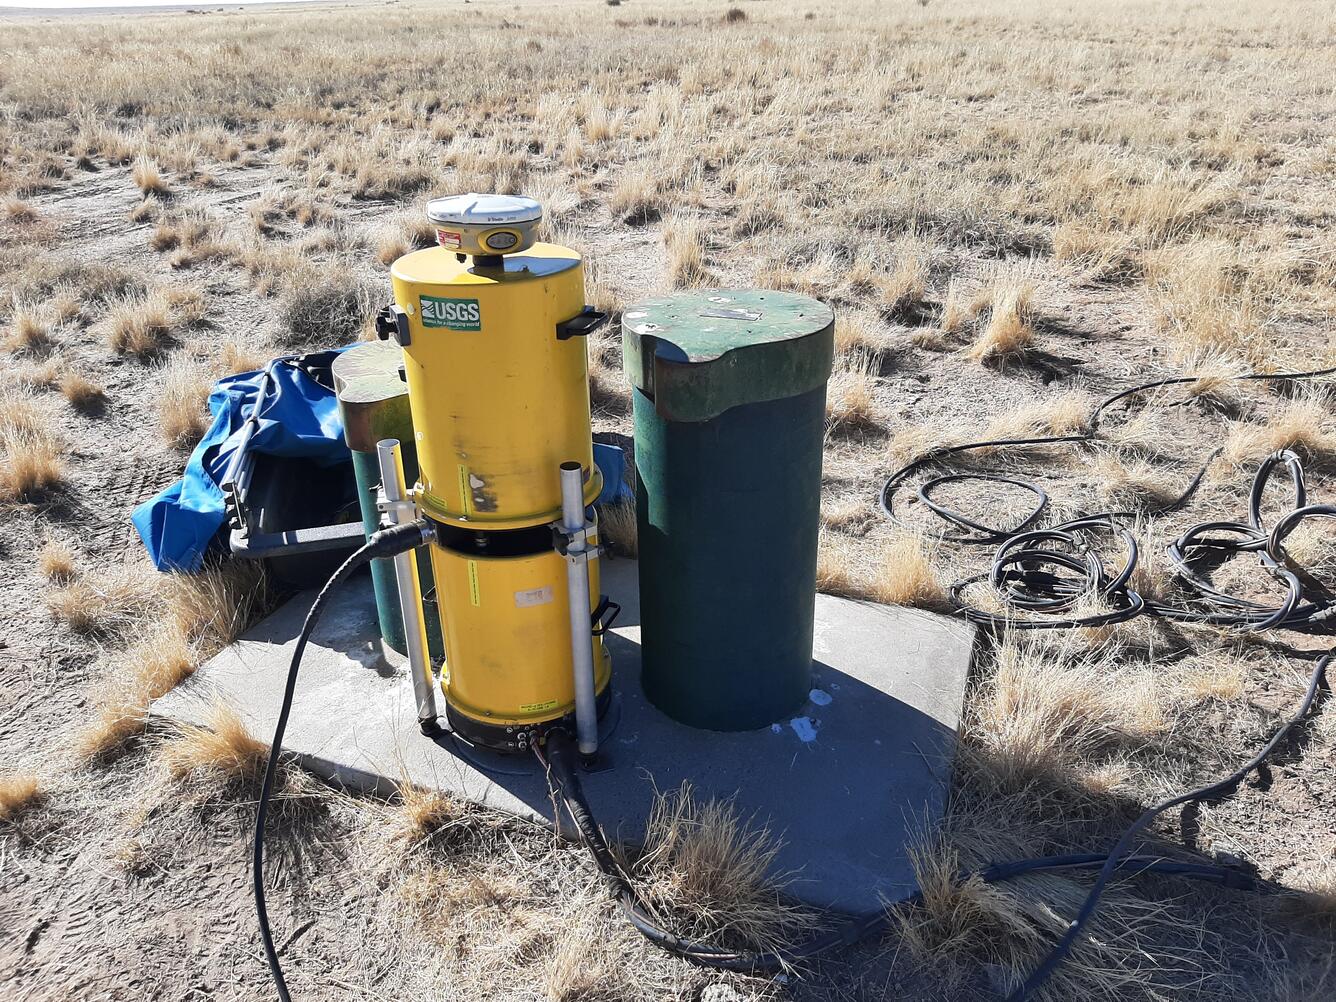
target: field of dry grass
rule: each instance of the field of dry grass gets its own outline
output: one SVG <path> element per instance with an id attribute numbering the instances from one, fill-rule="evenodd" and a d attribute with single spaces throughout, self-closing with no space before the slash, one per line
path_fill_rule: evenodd
<path id="1" fill-rule="evenodd" d="M 895 529 L 876 510 L 885 475 L 935 446 L 985 437 L 1073 433 L 1114 389 L 1169 374 L 1199 377 L 1108 413 L 1093 444 L 974 455 L 968 465 L 1036 478 L 1060 515 L 1174 497 L 1217 445 L 1205 484 L 1181 511 L 1137 525 L 1148 552 L 1193 521 L 1242 517 L 1255 462 L 1282 445 L 1304 452 L 1313 500 L 1331 501 L 1336 448 L 1332 379 L 1303 386 L 1229 382 L 1229 375 L 1336 365 L 1336 26 L 1327 3 L 1003 0 L 659 2 L 651 0 L 473 1 L 52 20 L 0 17 L 0 922 L 0 957 L 18 999 L 267 998 L 244 879 L 259 746 L 221 707 L 214 733 L 146 731 L 145 710 L 266 605 L 262 589 L 230 572 L 168 580 L 148 569 L 127 522 L 131 507 L 174 477 L 203 425 L 209 383 L 283 351 L 356 339 L 388 294 L 387 264 L 430 239 L 420 212 L 428 194 L 472 190 L 528 193 L 545 203 L 547 235 L 587 252 L 591 301 L 611 310 L 670 286 L 755 284 L 807 292 L 836 306 L 838 357 L 829 395 L 820 586 L 835 593 L 941 609 L 946 583 L 984 568 L 992 551 L 937 541 L 942 525 L 912 503 Z M 1298 697 L 1307 670 L 1286 633 L 1256 637 L 1142 621 L 1045 640 L 1006 636 L 982 650 L 972 682 L 948 823 L 917 850 L 925 899 L 886 935 L 786 983 L 710 976 L 656 953 L 620 924 L 583 854 L 535 828 L 409 791 L 393 805 L 336 795 L 295 773 L 283 779 L 272 910 L 298 997 L 342 999 L 990 999 L 1015 986 L 1081 901 L 1083 880 L 1053 874 L 995 887 L 954 880 L 956 870 L 993 860 L 1106 847 L 1142 805 L 1243 762 Z M 1322 713 L 1281 760 L 1233 799 L 1165 820 L 1157 837 L 1248 865 L 1284 892 L 1264 899 L 1147 876 L 1119 883 L 1048 997 L 1308 1000 L 1336 994 L 1336 714 Z M 665 803 L 663 832 L 643 861 L 646 893 L 699 933 L 749 921 L 763 900 L 722 806 L 687 796 Z M 590 344 L 596 433 L 627 434 L 630 420 L 616 327 Z M 1029 500 L 960 483 L 942 496 L 998 523 Z M 1332 587 L 1336 534 L 1317 527 L 1294 539 L 1292 553 Z M 1161 561 L 1147 560 L 1137 584 L 1147 595 L 1173 592 Z M 620 518 L 619 545 L 633 552 L 634 519 Z"/>

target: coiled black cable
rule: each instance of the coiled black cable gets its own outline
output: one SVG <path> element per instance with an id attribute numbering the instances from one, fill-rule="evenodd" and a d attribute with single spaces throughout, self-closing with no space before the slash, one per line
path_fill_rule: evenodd
<path id="1" fill-rule="evenodd" d="M 281 756 L 282 742 L 292 706 L 301 659 L 314 628 L 335 590 L 356 570 L 373 559 L 391 557 L 422 545 L 429 538 L 430 528 L 424 520 L 396 526 L 376 532 L 337 569 L 318 593 L 307 614 L 295 645 L 259 797 L 256 816 L 252 866 L 252 881 L 260 934 L 267 964 L 280 1002 L 291 1002 L 274 944 L 267 913 L 263 877 L 264 843 L 268 807 Z"/>

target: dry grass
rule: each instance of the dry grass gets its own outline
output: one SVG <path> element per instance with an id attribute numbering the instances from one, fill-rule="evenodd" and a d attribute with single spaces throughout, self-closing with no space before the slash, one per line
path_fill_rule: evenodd
<path id="1" fill-rule="evenodd" d="M 146 636 L 119 657 L 120 663 L 132 681 L 133 689 L 151 700 L 161 697 L 194 673 L 201 660 L 198 650 L 184 631 L 171 621 L 150 626 Z"/>
<path id="2" fill-rule="evenodd" d="M 419 787 L 404 779 L 398 786 L 398 805 L 394 815 L 397 836 L 416 846 L 446 826 L 465 817 L 467 812 L 459 803 L 436 791 Z"/>
<path id="3" fill-rule="evenodd" d="M 874 284 L 878 305 L 885 316 L 912 321 L 924 307 L 928 286 L 928 268 L 920 250 L 911 245 L 903 248 L 894 268 L 889 274 L 875 279 Z"/>
<path id="4" fill-rule="evenodd" d="M 253 737 L 236 711 L 223 704 L 215 704 L 210 709 L 204 726 L 185 726 L 164 745 L 161 759 L 171 775 L 178 778 L 188 776 L 205 777 L 227 781 L 255 779 L 263 773 L 269 753 L 269 746 Z"/>
<path id="5" fill-rule="evenodd" d="M 678 790 L 656 796 L 649 818 L 643 850 L 633 865 L 633 876 L 646 903 L 673 916 L 678 934 L 757 948 L 772 948 L 791 942 L 795 934 L 813 925 L 813 914 L 784 898 L 785 876 L 773 874 L 774 861 L 781 845 L 768 830 L 750 828 L 731 802 L 699 798 L 688 783 Z"/>
<path id="6" fill-rule="evenodd" d="M 616 554 L 634 559 L 638 556 L 638 531 L 635 504 L 634 500 L 625 500 L 601 506 L 598 511 L 598 530 L 600 541 L 612 547 Z"/>
<path id="7" fill-rule="evenodd" d="M 52 347 L 51 327 L 41 312 L 31 307 L 16 305 L 10 317 L 10 334 L 5 346 L 7 350 L 17 353 L 41 354 Z"/>
<path id="8" fill-rule="evenodd" d="M 158 425 L 164 440 L 176 448 L 189 450 L 201 438 L 209 426 L 210 418 L 206 405 L 213 382 L 213 376 L 208 367 L 189 356 L 178 355 L 161 369 L 157 405 Z"/>
<path id="9" fill-rule="evenodd" d="M 132 179 L 135 184 L 145 196 L 153 195 L 164 196 L 169 194 L 169 185 L 163 177 L 156 162 L 150 158 L 141 154 L 135 161 L 132 170 Z"/>
<path id="10" fill-rule="evenodd" d="M 8 198 L 5 202 L 5 216 L 8 221 L 15 224 L 25 224 L 35 222 L 39 217 L 37 210 L 29 203 L 17 198 Z"/>
<path id="11" fill-rule="evenodd" d="M 70 582 L 79 574 L 75 550 L 66 542 L 55 538 L 47 541 L 38 553 L 37 561 L 39 570 L 48 581 L 62 585 Z"/>
<path id="12" fill-rule="evenodd" d="M 1204 353 L 1227 353 L 1239 357 L 1251 367 L 1265 367 L 1273 356 L 1281 313 L 1279 300 L 1285 294 L 1275 275 L 1253 267 L 1232 242 L 1208 240 L 1167 248 L 1147 259 L 1147 277 L 1153 287 L 1160 325 L 1183 358 Z"/>
<path id="13" fill-rule="evenodd" d="M 284 294 L 279 309 L 280 318 L 284 328 L 281 338 L 285 346 L 306 348 L 339 346 L 358 339 L 364 325 L 373 314 L 384 293 L 345 269 L 319 269 L 292 277 L 296 279 Z"/>
<path id="14" fill-rule="evenodd" d="M 255 347 L 239 340 L 224 341 L 220 346 L 213 361 L 213 367 L 224 375 L 232 375 L 261 370 L 270 359 Z"/>
<path id="15" fill-rule="evenodd" d="M 1001 364 L 1022 357 L 1035 341 L 1035 332 L 1031 324 L 1033 313 L 1032 302 L 1034 286 L 1020 280 L 993 290 L 988 321 L 982 332 L 966 351 L 966 357 L 975 362 L 995 362 Z"/>
<path id="16" fill-rule="evenodd" d="M 1264 422 L 1231 422 L 1225 435 L 1222 458 L 1227 463 L 1238 466 L 1256 463 L 1279 449 L 1293 449 L 1311 458 L 1324 458 L 1336 453 L 1336 421 L 1330 401 L 1317 390 L 1300 394 L 1288 401 Z"/>
<path id="17" fill-rule="evenodd" d="M 148 614 L 154 610 L 159 599 L 159 581 L 154 572 L 142 565 L 107 565 L 91 571 L 58 588 L 46 591 L 44 599 L 52 618 L 78 633 L 89 635 L 112 635 L 136 628 Z"/>
<path id="18" fill-rule="evenodd" d="M 1188 361 L 1184 370 L 1195 378 L 1193 382 L 1185 386 L 1183 391 L 1187 397 L 1200 400 L 1220 407 L 1233 406 L 1236 402 L 1240 387 L 1238 378 L 1247 372 L 1246 368 L 1236 359 L 1216 351 L 1208 351 Z"/>
<path id="19" fill-rule="evenodd" d="M 64 441 L 54 432 L 57 420 L 51 409 L 26 392 L 0 391 L 0 501 L 33 501 L 65 484 L 67 472 Z"/>
<path id="20" fill-rule="evenodd" d="M 836 313 L 834 338 L 836 356 L 841 359 L 847 359 L 856 354 L 875 355 L 883 351 L 887 345 L 885 332 L 877 317 L 868 311 L 840 311 Z"/>
<path id="21" fill-rule="evenodd" d="M 422 212 L 410 210 L 391 219 L 382 227 L 376 247 L 376 259 L 387 267 L 409 251 L 435 246 L 437 242 L 435 227 Z"/>
<path id="22" fill-rule="evenodd" d="M 826 418 L 829 429 L 853 430 L 873 428 L 879 426 L 876 398 L 877 379 L 874 373 L 874 360 L 869 356 L 858 354 L 837 365 L 827 386 Z"/>
<path id="23" fill-rule="evenodd" d="M 638 170 L 622 174 L 618 179 L 610 195 L 608 203 L 610 211 L 624 223 L 632 225 L 642 225 L 657 220 L 666 201 L 660 196 L 658 184 L 654 176 L 648 172 Z"/>
<path id="24" fill-rule="evenodd" d="M 6 772 L 0 775 L 0 822 L 14 822 L 24 812 L 40 804 L 44 796 L 42 783 L 36 775 L 25 773 Z"/>
<path id="25" fill-rule="evenodd" d="M 706 267 L 705 229 L 696 217 L 676 214 L 664 218 L 663 235 L 668 257 L 667 270 L 668 281 L 675 286 L 692 287 L 706 284 L 710 277 Z"/>
<path id="26" fill-rule="evenodd" d="M 163 588 L 166 620 L 206 657 L 236 640 L 269 601 L 268 585 L 261 566 L 257 562 L 233 561 L 192 574 L 174 574 L 168 578 Z"/>
<path id="27" fill-rule="evenodd" d="M 1145 460 L 1135 456 L 1122 455 L 1112 449 L 1101 449 L 1086 460 L 1086 468 L 1095 483 L 1100 498 L 1115 507 L 1156 507 L 1178 496 L 1186 482 L 1181 487 L 1167 473 Z"/>
<path id="28" fill-rule="evenodd" d="M 995 670 L 984 681 L 972 705 L 973 745 L 982 755 L 991 778 L 1005 790 L 1017 791 L 1036 779 L 1056 780 L 1074 770 L 1078 772 L 1130 741 L 1162 733 L 1168 725 L 1154 669 L 1125 663 L 1117 646 L 1106 644 L 1088 648 L 1074 635 L 1059 635 L 1058 639 L 1044 638 L 1031 642 L 1009 635 L 997 650 Z"/>
<path id="29" fill-rule="evenodd" d="M 1087 889 L 1084 884 L 1060 877 L 1027 877 L 1001 884 L 988 884 L 977 877 L 960 879 L 963 862 L 957 850 L 933 842 L 919 847 L 911 856 L 922 897 L 918 907 L 891 913 L 899 941 L 912 957 L 958 998 L 970 979 L 970 972 L 983 968 L 1002 992 L 1014 991 L 1062 933 L 1068 916 L 1078 909 Z M 1204 961 L 1189 948 L 1167 957 L 1163 948 L 1156 957 L 1148 954 L 1142 938 L 1165 937 L 1173 926 L 1168 908 L 1117 890 L 1107 894 L 1092 924 L 1092 934 L 1080 940 L 1039 998 L 1052 999 L 1141 997 L 1150 973 L 1162 964 L 1191 969 Z"/>
<path id="30" fill-rule="evenodd" d="M 94 718 L 89 724 L 75 733 L 71 742 L 71 752 L 77 761 L 92 763 L 111 760 L 144 732 L 147 722 L 147 697 L 107 690 L 96 706 Z"/>
<path id="31" fill-rule="evenodd" d="M 936 544 L 926 536 L 905 531 L 897 534 L 882 545 L 874 572 L 868 588 L 869 597 L 880 603 L 930 609 L 944 609 L 949 607 L 945 590 L 935 566 L 937 551 Z"/>
<path id="32" fill-rule="evenodd" d="M 98 413 L 105 404 L 106 396 L 104 388 L 78 373 L 70 372 L 62 376 L 59 381 L 60 392 L 74 409 L 81 412 L 93 414 Z"/>
<path id="33" fill-rule="evenodd" d="M 1017 5 L 999 0 L 807 7 L 773 0 L 724 28 L 727 5 L 526 5 L 517 13 L 477 4 L 443 11 L 409 0 L 387 7 L 214 17 L 7 24 L 0 161 L 0 263 L 6 338 L 18 304 L 47 324 L 66 364 L 116 389 L 117 416 L 153 412 L 118 359 L 97 358 L 86 338 L 112 336 L 131 354 L 155 359 L 211 306 L 216 324 L 181 349 L 233 372 L 264 360 L 228 340 L 260 330 L 259 352 L 351 341 L 389 292 L 376 264 L 412 247 L 425 195 L 467 189 L 539 194 L 548 210 L 545 232 L 586 253 L 588 301 L 611 310 L 670 285 L 760 285 L 796 290 L 836 305 L 841 373 L 831 391 L 846 430 L 827 441 L 820 586 L 846 595 L 875 596 L 886 538 L 872 501 L 888 466 L 983 429 L 1077 430 L 1076 372 L 1095 392 L 1183 370 L 1197 383 L 1118 408 L 1104 429 L 1116 460 L 1086 464 L 1086 449 L 994 452 L 988 463 L 1052 486 L 1055 514 L 1089 509 L 1107 472 L 1106 498 L 1148 501 L 1187 477 L 1171 460 L 1204 454 L 1230 432 L 1230 484 L 1279 443 L 1306 450 L 1315 499 L 1328 489 L 1330 419 L 1313 408 L 1285 419 L 1285 397 L 1224 381 L 1231 370 L 1299 368 L 1330 354 L 1336 290 L 1327 220 L 1334 165 L 1325 123 L 1334 51 L 1320 37 L 1329 12 L 1315 3 Z M 956 864 L 1102 846 L 1129 810 L 1234 754 L 1264 726 L 1279 678 L 1273 667 L 1215 654 L 1215 635 L 1185 630 L 1189 662 L 1148 666 L 1148 651 L 1111 631 L 1123 644 L 1095 688 L 1090 634 L 1043 668 L 977 664 L 955 781 L 974 822 L 951 815 L 933 894 L 887 953 L 888 980 L 830 966 L 831 998 L 887 991 L 965 999 L 1011 985 L 1070 915 L 1079 882 L 1045 881 L 1001 888 L 949 887 Z M 426 840 L 438 852 L 408 893 L 419 897 L 422 925 L 399 933 L 394 948 L 434 944 L 423 963 L 386 956 L 386 981 L 357 989 L 410 999 L 467 984 L 477 997 L 696 998 L 703 984 L 605 924 L 610 914 L 580 896 L 589 870 L 542 835 L 520 864 L 508 839 L 477 837 L 477 818 Z M 1181 963 L 1174 944 L 1242 922 L 1237 896 L 1217 898 L 1204 921 L 1184 901 L 1166 904 L 1180 928 L 1162 936 L 1161 910 L 1134 906 L 1174 892 L 1156 882 L 1126 880 L 1055 990 L 1057 997 L 1329 997 L 1331 988 L 1298 972 L 1272 993 L 1252 950 L 1301 956 L 1276 923 L 1212 965 Z M 79 747 L 108 755 L 142 730 L 145 700 L 180 680 L 236 622 L 227 601 L 181 622 L 160 603 L 79 648 L 106 647 L 105 707 Z M 1250 788 L 1246 837 L 1226 848 L 1273 874 L 1314 849 L 1314 810 L 1284 812 Z M 626 430 L 615 330 L 591 345 L 598 431 Z M 442 29 L 493 75 L 457 102 L 436 88 Z M 195 276 L 216 300 L 170 302 L 144 276 L 208 262 Z M 33 400 L 0 413 L 7 437 L 40 435 L 46 455 L 65 455 L 56 424 L 32 424 Z M 886 572 L 908 602 L 933 588 L 925 541 L 892 560 L 918 570 Z M 26 359 L 3 375 L 40 396 L 60 381 Z M 1302 785 L 1330 748 L 1318 728 L 1291 767 Z M 36 507 L 11 519 L 22 574 L 33 574 L 25 519 L 59 516 Z M 1296 558 L 1328 559 L 1316 523 L 1286 541 Z M 81 492 L 96 488 L 103 460 L 83 449 L 71 467 Z M 1226 491 L 1211 481 L 1184 517 L 1214 514 Z M 1143 561 L 1179 523 L 1146 526 Z M 1041 287 L 1053 323 L 1040 323 L 1024 283 Z M 986 559 L 985 549 L 943 551 L 950 565 Z M 1165 583 L 1149 562 L 1135 585 L 1148 594 Z M 914 957 L 923 957 L 925 987 L 901 983 Z M 157 298 L 163 308 L 127 319 L 124 306 Z M 148 166 L 162 190 L 135 205 Z M 955 968 L 978 976 L 951 986 Z"/>
<path id="34" fill-rule="evenodd" d="M 978 436 L 979 440 L 1076 435 L 1086 430 L 1094 404 L 1093 399 L 1082 390 L 1067 390 L 1049 397 L 1008 411 L 993 419 Z"/>
<path id="35" fill-rule="evenodd" d="M 0 430 L 0 500 L 17 501 L 35 500 L 61 487 L 66 481 L 67 472 L 62 445 L 50 436 L 22 431 Z"/>
<path id="36" fill-rule="evenodd" d="M 114 351 L 146 359 L 160 355 L 170 344 L 174 329 L 174 320 L 170 306 L 162 295 L 157 293 L 125 300 L 111 311 L 109 343 Z"/>
<path id="37" fill-rule="evenodd" d="M 1312 575 L 1327 583 L 1328 587 L 1336 587 L 1336 529 L 1329 520 L 1310 520 L 1301 524 L 1283 540 L 1284 549 L 1294 563 Z"/>

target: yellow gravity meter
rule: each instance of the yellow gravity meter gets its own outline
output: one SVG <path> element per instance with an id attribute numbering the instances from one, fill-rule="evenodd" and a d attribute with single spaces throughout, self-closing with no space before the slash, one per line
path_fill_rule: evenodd
<path id="1" fill-rule="evenodd" d="M 596 627 L 612 604 L 599 600 L 593 503 L 603 482 L 593 459 L 585 336 L 607 318 L 585 303 L 581 254 L 569 248 L 534 241 L 542 207 L 531 198 L 470 194 L 432 200 L 427 207 L 440 246 L 404 255 L 391 268 L 395 304 L 378 317 L 378 333 L 401 344 L 420 473 L 411 501 L 437 529 L 431 559 L 446 654 L 440 677 L 449 725 L 469 741 L 505 751 L 524 751 L 539 731 L 561 721 L 578 723 L 582 749 L 597 742 L 597 717 L 610 696 L 610 661 Z"/>

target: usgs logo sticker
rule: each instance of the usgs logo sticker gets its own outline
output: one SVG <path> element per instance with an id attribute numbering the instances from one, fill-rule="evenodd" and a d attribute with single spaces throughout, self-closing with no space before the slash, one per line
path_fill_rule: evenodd
<path id="1" fill-rule="evenodd" d="M 445 328 L 458 331 L 480 331 L 480 310 L 478 301 L 473 299 L 457 299 L 436 297 L 421 295 L 420 300 L 421 319 L 424 328 Z"/>

